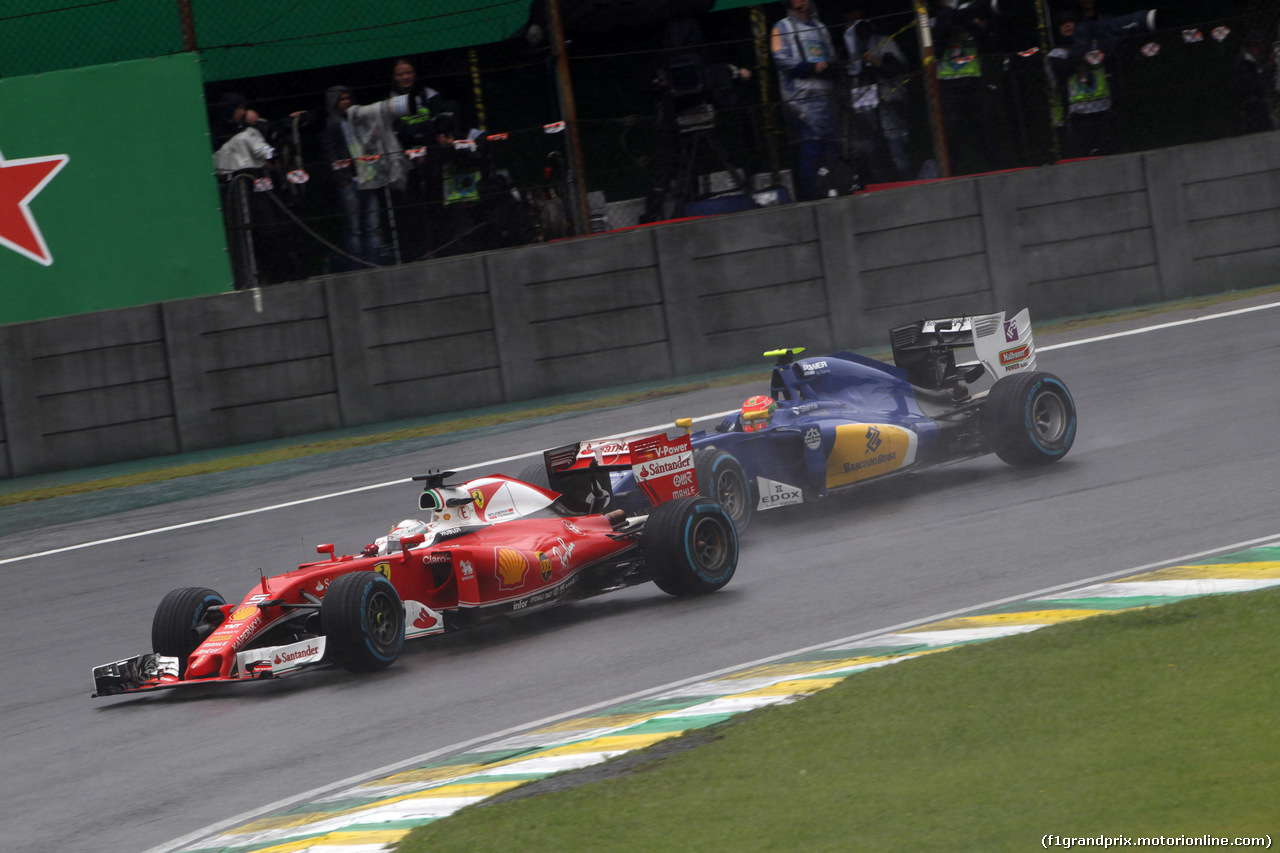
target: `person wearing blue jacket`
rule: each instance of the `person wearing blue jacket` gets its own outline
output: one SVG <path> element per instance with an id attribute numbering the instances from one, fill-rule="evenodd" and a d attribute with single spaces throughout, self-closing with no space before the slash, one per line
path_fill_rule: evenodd
<path id="1" fill-rule="evenodd" d="M 820 20 L 813 0 L 785 0 L 786 16 L 775 25 L 771 33 L 771 54 L 777 68 L 784 111 L 799 148 L 797 190 L 801 200 L 819 197 L 814 181 L 823 160 L 838 158 L 840 151 L 837 106 L 835 100 L 835 63 L 837 55 L 827 28 Z"/>

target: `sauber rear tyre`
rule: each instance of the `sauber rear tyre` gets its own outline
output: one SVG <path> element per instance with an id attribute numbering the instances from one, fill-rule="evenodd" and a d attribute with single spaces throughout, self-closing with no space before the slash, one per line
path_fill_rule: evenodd
<path id="1" fill-rule="evenodd" d="M 1006 463 L 1020 467 L 1030 467 L 1048 464 L 1064 457 L 1073 444 L 1077 426 L 1077 414 L 1075 404 L 1064 382 L 1054 375 L 1046 372 L 1007 375 L 999 379 L 990 391 L 982 411 L 982 431 L 988 446 Z"/>
<path id="2" fill-rule="evenodd" d="M 738 539 L 733 523 L 718 502 L 704 497 L 688 497 L 663 503 L 653 509 L 645 525 L 642 541 L 642 547 L 646 562 L 658 587 L 671 595 L 684 596 L 710 593 L 726 585 L 735 573 L 738 557 Z"/>
<path id="3" fill-rule="evenodd" d="M 386 668 L 397 659 L 403 646 L 405 635 L 404 607 L 395 588 L 385 576 L 375 572 L 358 572 L 337 577 L 330 585 L 321 604 L 321 626 L 326 639 L 325 659 L 353 672 L 372 672 Z"/>
<path id="4" fill-rule="evenodd" d="M 731 453 L 715 448 L 704 448 L 694 452 L 693 457 L 699 493 L 719 502 L 733 522 L 738 534 L 744 532 L 750 524 L 755 507 L 750 484 L 740 463 Z"/>
<path id="5" fill-rule="evenodd" d="M 220 608 L 227 603 L 220 594 L 208 588 L 181 588 L 170 592 L 162 599 L 154 615 L 152 629 L 152 648 L 155 653 L 177 658 L 179 662 L 179 676 L 185 675 L 189 656 L 225 619 L 225 615 Z"/>

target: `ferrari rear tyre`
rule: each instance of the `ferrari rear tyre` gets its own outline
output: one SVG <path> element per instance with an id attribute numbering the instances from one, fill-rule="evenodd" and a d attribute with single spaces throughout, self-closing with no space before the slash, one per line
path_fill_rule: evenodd
<path id="1" fill-rule="evenodd" d="M 337 577 L 329 586 L 321 603 L 321 626 L 326 639 L 325 659 L 353 672 L 370 672 L 384 669 L 397 659 L 403 646 L 405 635 L 404 607 L 396 589 L 386 577 L 376 572 L 357 572 Z"/>
<path id="2" fill-rule="evenodd" d="M 225 614 L 220 608 L 227 603 L 220 594 L 208 588 L 181 588 L 170 592 L 162 599 L 153 617 L 152 634 L 152 648 L 155 653 L 177 658 L 179 662 L 179 676 L 185 675 L 189 656 L 225 619 Z"/>
<path id="3" fill-rule="evenodd" d="M 739 461 L 731 453 L 715 448 L 704 448 L 694 452 L 693 459 L 700 494 L 712 498 L 721 504 L 739 534 L 745 531 L 751 522 L 755 506 L 751 486 Z"/>
<path id="4" fill-rule="evenodd" d="M 549 476 L 545 464 L 541 463 L 531 464 L 524 469 L 518 478 L 523 482 L 538 486 L 545 489 L 550 489 Z"/>
<path id="5" fill-rule="evenodd" d="M 1020 467 L 1032 467 L 1051 463 L 1065 456 L 1073 444 L 1077 426 L 1077 413 L 1073 399 L 1064 382 L 1046 371 L 1002 376 L 991 389 L 982 411 L 982 431 L 989 448 L 1008 464 Z"/>
<path id="6" fill-rule="evenodd" d="M 671 595 L 686 596 L 710 593 L 726 585 L 735 573 L 738 557 L 738 538 L 733 523 L 719 503 L 703 496 L 676 499 L 659 505 L 649 514 L 642 537 L 642 549 L 656 585 Z"/>

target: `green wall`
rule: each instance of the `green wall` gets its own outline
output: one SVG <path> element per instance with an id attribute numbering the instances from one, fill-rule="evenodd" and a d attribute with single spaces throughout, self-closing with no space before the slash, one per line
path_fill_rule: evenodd
<path id="1" fill-rule="evenodd" d="M 0 157 L 0 230 L 14 231 L 22 179 L 12 162 L 66 154 L 67 162 L 29 202 L 29 212 L 43 236 L 51 261 L 46 265 L 0 243 L 0 323 L 12 323 L 229 291 L 232 281 L 212 164 L 200 70 L 194 54 L 169 56 L 0 80 Z"/>

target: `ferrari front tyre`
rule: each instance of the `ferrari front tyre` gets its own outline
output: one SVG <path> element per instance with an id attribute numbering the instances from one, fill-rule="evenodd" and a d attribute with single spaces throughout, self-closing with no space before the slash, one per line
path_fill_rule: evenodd
<path id="1" fill-rule="evenodd" d="M 370 672 L 384 669 L 397 659 L 403 646 L 405 635 L 404 607 L 396 589 L 386 577 L 376 572 L 357 572 L 337 577 L 329 586 L 321 603 L 321 628 L 326 638 L 326 660 L 353 672 Z"/>
<path id="2" fill-rule="evenodd" d="M 225 619 L 225 613 L 220 609 L 227 603 L 220 594 L 208 588 L 181 588 L 170 592 L 162 599 L 153 617 L 152 634 L 152 648 L 155 653 L 177 658 L 179 662 L 179 677 L 185 675 L 189 656 Z"/>
<path id="3" fill-rule="evenodd" d="M 1030 467 L 1048 464 L 1064 457 L 1073 444 L 1077 427 L 1077 413 L 1073 399 L 1064 382 L 1053 374 L 1044 372 L 1007 375 L 999 379 L 990 390 L 981 414 L 982 433 L 989 448 L 1008 464 L 1020 467 Z"/>
<path id="4" fill-rule="evenodd" d="M 694 452 L 693 459 L 699 491 L 703 495 L 719 502 L 733 522 L 738 534 L 744 532 L 750 524 L 755 507 L 750 484 L 740 463 L 731 453 L 715 448 L 704 448 Z"/>
<path id="5" fill-rule="evenodd" d="M 646 563 L 657 586 L 671 595 L 684 596 L 710 593 L 726 585 L 735 573 L 738 557 L 738 537 L 732 521 L 718 502 L 704 497 L 679 498 L 659 505 L 650 512 L 642 535 L 642 549 Z"/>

